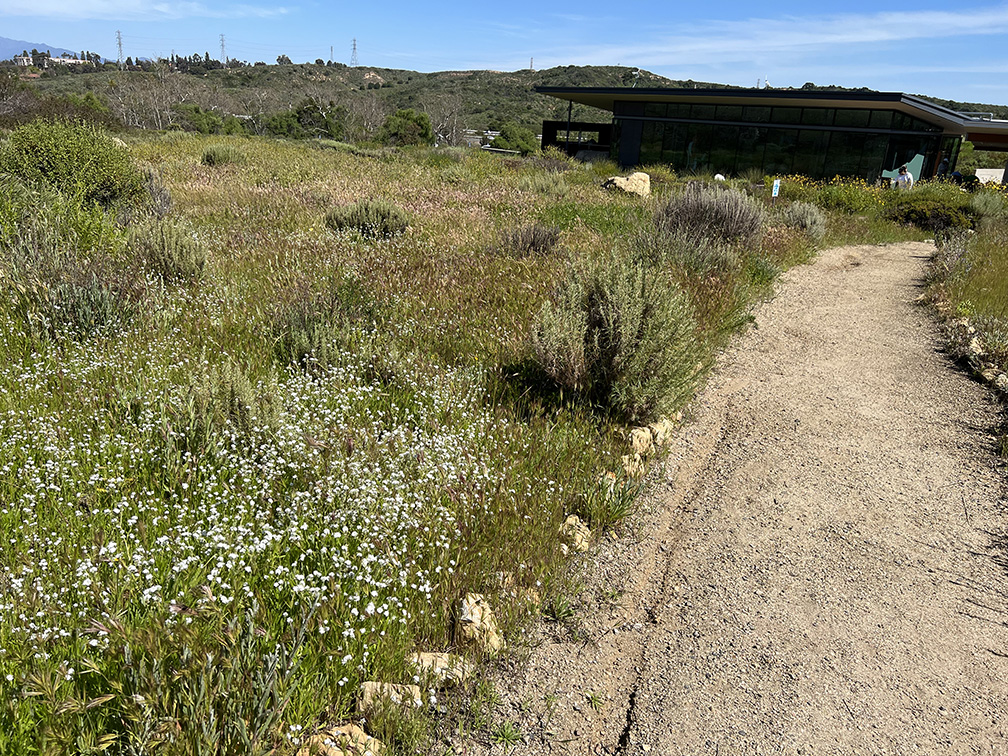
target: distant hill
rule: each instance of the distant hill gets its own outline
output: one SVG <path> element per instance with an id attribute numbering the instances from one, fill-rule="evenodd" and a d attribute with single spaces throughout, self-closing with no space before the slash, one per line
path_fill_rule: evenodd
<path id="1" fill-rule="evenodd" d="M 39 42 L 31 42 L 0 37 L 0 60 L 9 60 L 25 51 L 30 52 L 33 48 L 41 52 L 48 51 L 52 56 L 59 57 L 65 55 L 79 54 L 81 50 L 72 50 Z"/>

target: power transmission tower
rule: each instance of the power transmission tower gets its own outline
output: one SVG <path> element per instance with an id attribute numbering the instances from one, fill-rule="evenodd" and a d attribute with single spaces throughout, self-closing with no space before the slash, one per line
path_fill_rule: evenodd
<path id="1" fill-rule="evenodd" d="M 117 29 L 116 33 L 118 52 L 118 66 L 121 71 L 123 67 L 123 61 L 122 38 L 121 31 Z"/>
<path id="2" fill-rule="evenodd" d="M 225 37 L 223 33 L 221 33 L 220 36 L 221 60 L 223 67 L 227 69 L 227 61 L 225 49 Z"/>
<path id="3" fill-rule="evenodd" d="M 350 67 L 358 67 L 358 58 L 356 37 L 352 41 L 352 53 L 350 63 Z"/>
<path id="4" fill-rule="evenodd" d="M 534 71 L 534 58 L 531 58 L 530 56 L 530 71 Z"/>
<path id="5" fill-rule="evenodd" d="M 332 61 L 334 52 L 333 50 L 333 46 L 331 44 L 330 52 L 330 56 L 329 60 Z"/>

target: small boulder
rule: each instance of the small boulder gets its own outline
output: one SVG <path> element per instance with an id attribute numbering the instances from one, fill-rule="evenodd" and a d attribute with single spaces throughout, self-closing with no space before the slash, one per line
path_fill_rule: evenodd
<path id="1" fill-rule="evenodd" d="M 560 528 L 560 534 L 565 543 L 577 551 L 584 552 L 588 550 L 590 545 L 591 533 L 590 529 L 585 525 L 577 515 L 570 514 Z"/>
<path id="2" fill-rule="evenodd" d="M 464 640 L 477 645 L 490 654 L 496 654 L 504 648 L 504 642 L 492 610 L 482 595 L 470 593 L 462 601 L 459 620 L 460 637 Z"/>
<path id="3" fill-rule="evenodd" d="M 650 178 L 648 174 L 641 172 L 636 172 L 627 177 L 615 176 L 608 179 L 602 184 L 603 188 L 617 188 L 629 193 L 635 194 L 647 198 L 650 194 Z"/>
<path id="4" fill-rule="evenodd" d="M 297 753 L 297 756 L 383 756 L 386 751 L 385 745 L 380 741 L 366 734 L 361 728 L 354 724 L 349 723 L 311 737 Z"/>
<path id="5" fill-rule="evenodd" d="M 621 460 L 625 475 L 630 478 L 638 478 L 643 476 L 646 471 L 646 464 L 643 458 L 640 454 L 634 454 L 632 455 L 622 455 Z"/>
<path id="6" fill-rule="evenodd" d="M 361 683 L 359 706 L 359 710 L 366 715 L 381 707 L 385 702 L 404 707 L 410 706 L 419 708 L 422 704 L 422 698 L 419 686 L 415 685 L 401 685 L 369 681 Z"/>
<path id="7" fill-rule="evenodd" d="M 660 448 L 665 446 L 671 438 L 674 428 L 673 422 L 666 418 L 662 418 L 648 426 L 653 439 L 654 445 Z"/>
<path id="8" fill-rule="evenodd" d="M 430 675 L 442 686 L 451 686 L 459 684 L 468 679 L 473 672 L 473 667 L 468 661 L 457 655 L 445 652 L 419 652 L 414 654 L 409 658 L 417 669 Z"/>
<path id="9" fill-rule="evenodd" d="M 629 433 L 629 439 L 631 448 L 634 453 L 644 456 L 650 453 L 654 445 L 653 435 L 651 429 L 647 427 L 635 427 Z"/>

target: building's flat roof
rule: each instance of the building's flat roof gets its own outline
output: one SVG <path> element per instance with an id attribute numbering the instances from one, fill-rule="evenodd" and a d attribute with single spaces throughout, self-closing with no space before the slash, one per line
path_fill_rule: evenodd
<path id="1" fill-rule="evenodd" d="M 839 107 L 866 109 L 884 107 L 911 115 L 941 127 L 945 132 L 964 136 L 979 149 L 1008 151 L 1008 121 L 986 120 L 968 116 L 930 102 L 922 98 L 897 92 L 707 88 L 701 88 L 551 87 L 535 87 L 538 93 L 594 107 L 612 112 L 616 101 L 631 102 L 661 102 L 780 106 Z"/>

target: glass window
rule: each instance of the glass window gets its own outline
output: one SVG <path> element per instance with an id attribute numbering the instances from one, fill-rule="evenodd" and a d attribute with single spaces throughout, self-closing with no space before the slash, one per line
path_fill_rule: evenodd
<path id="1" fill-rule="evenodd" d="M 762 174 L 765 147 L 769 130 L 764 127 L 740 127 L 739 132 L 738 147 L 736 158 L 735 172 L 737 176 L 750 170 L 759 170 Z"/>
<path id="2" fill-rule="evenodd" d="M 870 115 L 869 124 L 870 128 L 876 128 L 888 130 L 890 129 L 892 125 L 893 111 L 887 110 L 873 110 Z"/>
<path id="3" fill-rule="evenodd" d="M 716 118 L 720 121 L 741 121 L 743 109 L 742 106 L 717 105 Z"/>
<path id="4" fill-rule="evenodd" d="M 685 139 L 686 143 L 685 152 L 685 159 L 683 169 L 691 172 L 704 171 L 709 167 L 709 153 L 713 126 L 701 124 L 690 124 L 687 129 Z"/>
<path id="5" fill-rule="evenodd" d="M 801 108 L 793 107 L 773 107 L 772 121 L 776 124 L 796 124 L 800 123 L 801 115 Z"/>
<path id="6" fill-rule="evenodd" d="M 651 164 L 660 162 L 661 158 L 661 151 L 663 135 L 663 124 L 659 122 L 651 121 L 644 123 L 642 129 L 640 155 L 639 160 L 641 164 Z"/>
<path id="7" fill-rule="evenodd" d="M 813 125 L 831 125 L 833 121 L 835 111 L 833 109 L 819 108 L 804 108 L 802 114 L 801 123 Z"/>
<path id="8" fill-rule="evenodd" d="M 844 176 L 858 175 L 864 139 L 864 134 L 854 133 L 835 132 L 832 135 L 823 171 L 825 177 L 830 178 L 837 175 Z"/>
<path id="9" fill-rule="evenodd" d="M 668 117 L 688 118 L 690 115 L 690 105 L 685 103 L 670 103 L 668 106 Z"/>
<path id="10" fill-rule="evenodd" d="M 791 172 L 817 179 L 823 177 L 823 170 L 829 143 L 830 132 L 806 129 L 800 132 L 795 150 Z"/>
<path id="11" fill-rule="evenodd" d="M 736 152 L 739 140 L 739 126 L 719 125 L 712 128 L 712 140 L 710 154 L 710 166 L 712 171 L 728 175 L 735 174 Z"/>
<path id="12" fill-rule="evenodd" d="M 662 162 L 670 164 L 675 168 L 681 167 L 683 160 L 683 153 L 685 146 L 685 139 L 687 127 L 683 124 L 673 124 L 669 123 L 664 125 L 664 132 L 662 150 Z"/>
<path id="13" fill-rule="evenodd" d="M 769 130 L 764 156 L 764 172 L 769 175 L 779 175 L 791 173 L 794 153 L 799 133 L 797 129 L 781 129 L 775 128 Z"/>
<path id="14" fill-rule="evenodd" d="M 644 109 L 644 117 L 651 117 L 662 118 L 666 117 L 667 107 L 665 103 L 652 103 L 650 102 L 645 104 Z"/>
<path id="15" fill-rule="evenodd" d="M 692 105 L 691 117 L 696 120 L 713 120 L 715 117 L 715 105 L 697 104 Z"/>
<path id="16" fill-rule="evenodd" d="M 867 128 L 870 112 L 871 111 L 858 109 L 837 109 L 834 125 L 839 126 L 855 128 Z"/>
<path id="17" fill-rule="evenodd" d="M 743 119 L 747 122 L 761 124 L 770 123 L 771 111 L 771 107 L 746 106 L 743 110 Z"/>
<path id="18" fill-rule="evenodd" d="M 614 112 L 619 115 L 636 116 L 643 115 L 643 103 L 637 102 L 618 101 L 614 103 Z"/>
<path id="19" fill-rule="evenodd" d="M 863 149 L 858 175 L 870 182 L 876 181 L 882 174 L 884 160 L 890 137 L 886 135 L 867 135 L 864 139 Z"/>

